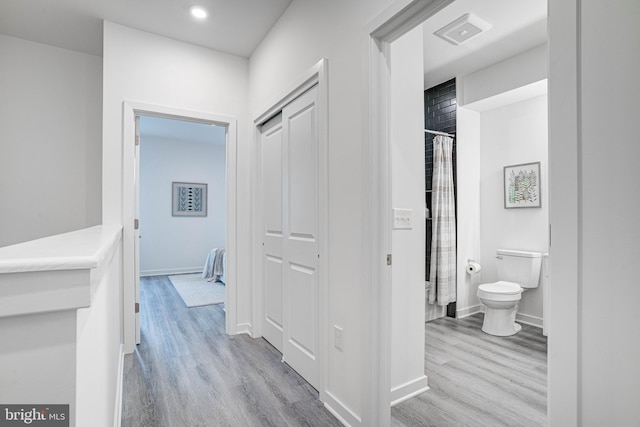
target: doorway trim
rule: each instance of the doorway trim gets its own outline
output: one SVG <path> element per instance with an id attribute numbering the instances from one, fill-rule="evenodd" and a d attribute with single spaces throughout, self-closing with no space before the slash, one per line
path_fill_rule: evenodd
<path id="1" fill-rule="evenodd" d="M 135 274 L 134 226 L 135 214 L 135 116 L 140 115 L 152 116 L 218 125 L 226 128 L 226 208 L 227 222 L 226 226 L 227 274 L 226 293 L 227 297 L 226 308 L 226 333 L 232 335 L 237 333 L 237 286 L 236 282 L 237 272 L 237 120 L 232 117 L 197 111 L 185 110 L 164 106 L 124 100 L 123 105 L 123 173 L 122 180 L 123 202 L 123 311 L 123 323 L 124 349 L 125 353 L 133 352 L 136 344 L 135 327 L 135 305 L 136 301 Z"/>
<path id="2" fill-rule="evenodd" d="M 391 383 L 391 268 L 387 263 L 387 254 L 392 254 L 392 199 L 391 184 L 392 174 L 390 130 L 390 103 L 391 78 L 390 57 L 391 43 L 456 0 L 398 0 L 368 24 L 363 42 L 362 78 L 363 82 L 362 104 L 363 108 L 362 133 L 363 138 L 362 151 L 362 270 L 363 296 L 362 307 L 363 343 L 363 378 L 361 391 L 363 398 L 362 425 L 390 425 Z"/>
<path id="3" fill-rule="evenodd" d="M 252 225 L 253 291 L 252 310 L 253 316 L 252 337 L 262 337 L 263 297 L 261 242 L 262 237 L 261 232 L 263 226 L 260 188 L 261 166 L 261 134 L 260 127 L 271 118 L 277 114 L 288 104 L 313 87 L 317 85 L 318 95 L 317 103 L 318 119 L 318 184 L 319 210 L 318 215 L 319 261 L 318 269 L 319 303 L 318 313 L 319 331 L 319 379 L 318 383 L 319 399 L 332 407 L 340 406 L 327 391 L 328 335 L 327 324 L 328 312 L 328 156 L 328 60 L 323 58 L 292 83 L 290 87 L 269 103 L 269 107 L 262 109 L 253 121 L 252 190 L 251 200 L 256 208 L 252 213 Z"/>
<path id="4" fill-rule="evenodd" d="M 550 210 L 550 219 L 565 235 L 554 238 L 552 280 L 560 280 L 564 285 L 552 287 L 549 319 L 551 334 L 549 342 L 548 422 L 556 421 L 568 425 L 578 425 L 581 408 L 580 381 L 581 357 L 579 352 L 581 313 L 579 309 L 581 278 L 579 272 L 581 259 L 579 234 L 581 223 L 579 204 L 581 175 L 579 170 L 580 122 L 579 12 L 580 0 L 568 2 L 549 1 L 550 25 L 549 54 L 549 175 L 569 177 L 557 192 L 550 189 L 553 206 Z M 389 109 L 388 104 L 391 72 L 388 60 L 392 42 L 455 0 L 398 0 L 369 24 L 363 45 L 363 150 L 362 154 L 363 210 L 362 272 L 363 282 L 363 348 L 370 358 L 365 357 L 362 391 L 363 401 L 363 425 L 390 425 L 390 420 L 390 306 L 387 298 L 390 294 L 390 270 L 384 261 L 391 248 L 391 235 Z M 561 308 L 556 311 L 555 300 Z"/>

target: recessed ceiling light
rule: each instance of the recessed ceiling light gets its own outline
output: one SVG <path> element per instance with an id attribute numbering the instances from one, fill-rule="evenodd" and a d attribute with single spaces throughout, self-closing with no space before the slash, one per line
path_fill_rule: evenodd
<path id="1" fill-rule="evenodd" d="M 207 17 L 207 12 L 203 7 L 199 6 L 192 6 L 190 9 L 191 14 L 195 17 L 199 19 L 203 19 Z"/>

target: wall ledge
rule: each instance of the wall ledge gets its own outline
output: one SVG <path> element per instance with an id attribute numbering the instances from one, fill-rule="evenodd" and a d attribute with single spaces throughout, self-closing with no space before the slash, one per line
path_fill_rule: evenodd
<path id="1" fill-rule="evenodd" d="M 111 259 L 121 239 L 122 233 L 122 225 L 100 225 L 76 231 L 0 248 L 0 317 L 12 316 L 74 309 L 91 306 L 92 284 L 99 281 L 99 276 L 103 271 L 102 265 Z"/>

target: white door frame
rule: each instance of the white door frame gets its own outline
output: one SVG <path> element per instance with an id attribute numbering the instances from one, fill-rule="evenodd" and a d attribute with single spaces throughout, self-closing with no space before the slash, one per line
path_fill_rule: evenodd
<path id="1" fill-rule="evenodd" d="M 363 381 L 362 388 L 363 404 L 362 425 L 390 425 L 391 389 L 390 381 L 391 361 L 391 269 L 387 264 L 387 255 L 392 253 L 392 168 L 390 130 L 390 83 L 391 79 L 390 58 L 391 43 L 455 0 L 400 0 L 389 7 L 368 25 L 364 40 L 363 77 L 364 86 L 363 105 L 362 183 L 363 187 L 362 202 L 363 235 L 362 247 L 363 319 Z"/>
<path id="2" fill-rule="evenodd" d="M 362 155 L 363 209 L 362 275 L 363 279 L 363 328 L 364 370 L 362 391 L 363 401 L 363 425 L 390 425 L 390 367 L 391 273 L 385 262 L 386 254 L 391 253 L 391 147 L 389 135 L 389 96 L 391 71 L 389 57 L 392 42 L 455 0 L 397 0 L 368 25 L 363 46 L 363 151 Z M 581 191 L 570 178 L 574 177 L 580 184 L 579 155 L 580 138 L 579 131 L 579 59 L 576 52 L 578 39 L 579 0 L 569 2 L 551 1 L 549 13 L 555 19 L 550 22 L 551 34 L 567 36 L 549 39 L 550 59 L 549 115 L 550 177 L 556 176 L 566 178 L 553 184 L 559 188 L 550 189 L 551 206 L 550 217 L 557 229 L 567 230 L 555 238 L 551 253 L 553 260 L 551 272 L 552 280 L 563 279 L 551 288 L 549 325 L 552 332 L 549 341 L 548 422 L 577 426 L 581 403 L 578 388 L 580 381 L 580 312 L 578 306 L 580 299 L 580 277 L 578 272 L 581 261 L 579 227 L 581 223 L 579 199 Z M 557 312 L 554 301 L 558 301 Z"/>
<path id="3" fill-rule="evenodd" d="M 134 225 L 135 213 L 135 183 L 134 179 L 135 167 L 135 115 L 143 115 L 214 124 L 226 128 L 226 183 L 227 223 L 226 248 L 227 252 L 226 315 L 226 334 L 237 334 L 237 287 L 236 283 L 237 271 L 237 124 L 236 118 L 204 112 L 185 110 L 164 106 L 128 101 L 123 101 L 123 174 L 122 179 L 123 189 L 123 210 L 122 214 L 124 226 L 123 237 L 123 315 L 124 352 L 129 353 L 134 351 L 136 342 L 135 331 L 135 304 L 136 300 L 135 275 Z"/>
<path id="4" fill-rule="evenodd" d="M 319 150 L 318 165 L 319 197 L 318 228 L 320 260 L 318 265 L 319 283 L 319 307 L 318 311 L 319 321 L 319 396 L 321 401 L 326 402 L 327 396 L 325 388 L 327 371 L 326 366 L 328 358 L 328 334 L 326 322 L 328 315 L 328 128 L 328 60 L 323 58 L 302 76 L 298 78 L 290 88 L 272 102 L 254 120 L 254 136 L 252 166 L 253 177 L 252 182 L 252 202 L 256 208 L 252 213 L 253 243 L 253 320 L 252 337 L 262 337 L 263 299 L 263 288 L 262 277 L 263 265 L 261 253 L 262 249 L 261 243 L 263 226 L 262 215 L 262 204 L 260 191 L 261 163 L 261 151 L 260 147 L 261 137 L 260 126 L 280 111 L 288 104 L 312 87 L 318 85 L 318 136 Z"/>

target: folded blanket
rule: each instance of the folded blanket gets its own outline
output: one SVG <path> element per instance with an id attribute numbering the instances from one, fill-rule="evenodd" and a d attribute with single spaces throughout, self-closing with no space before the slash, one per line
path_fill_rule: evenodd
<path id="1" fill-rule="evenodd" d="M 224 259 L 225 249 L 223 248 L 218 248 L 216 251 L 214 260 L 213 265 L 213 271 L 214 281 L 220 281 L 220 280 L 224 273 L 224 262 L 223 264 Z"/>
<path id="2" fill-rule="evenodd" d="M 224 274 L 224 260 L 225 248 L 215 248 L 210 251 L 207 257 L 203 270 L 202 275 L 203 278 L 208 279 L 208 281 L 219 281 Z"/>

